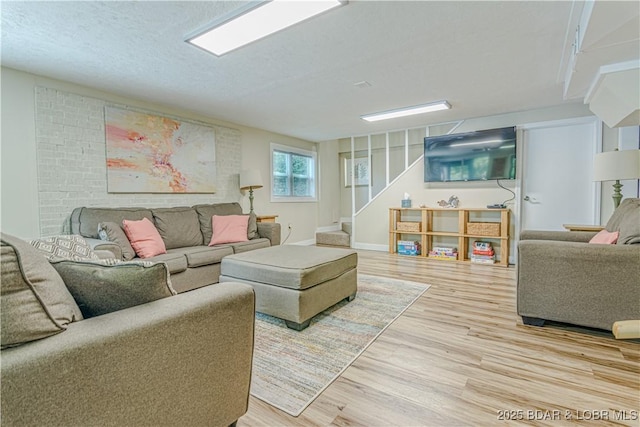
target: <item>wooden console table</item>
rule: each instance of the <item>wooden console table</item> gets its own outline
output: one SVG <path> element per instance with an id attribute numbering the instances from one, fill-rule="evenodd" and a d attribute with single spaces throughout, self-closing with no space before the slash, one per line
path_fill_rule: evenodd
<path id="1" fill-rule="evenodd" d="M 418 240 L 411 237 L 419 236 L 422 249 L 420 256 L 425 257 L 434 246 L 433 241 L 436 236 L 455 239 L 458 251 L 458 257 L 456 261 L 465 262 L 470 262 L 469 251 L 473 240 L 487 240 L 492 241 L 495 248 L 500 250 L 496 264 L 508 268 L 509 250 L 509 234 L 510 212 L 509 208 L 499 209 L 477 208 L 464 209 L 460 208 L 389 208 L 389 253 L 397 253 L 397 245 L 400 240 Z M 453 231 L 446 231 L 434 228 L 434 215 L 440 216 L 447 215 L 457 215 L 457 229 Z M 473 233 L 468 228 L 470 222 L 491 225 L 495 231 L 490 234 Z M 492 215 L 491 221 L 470 221 L 470 213 L 480 213 Z M 398 229 L 398 223 L 404 221 L 413 222 L 418 230 L 409 231 Z M 413 215 L 420 219 L 406 219 Z M 452 217 L 451 222 L 455 221 Z"/>
<path id="2" fill-rule="evenodd" d="M 256 216 L 257 222 L 259 223 L 263 222 L 264 223 L 268 223 L 268 222 L 272 223 L 276 222 L 278 215 L 264 215 L 262 216 Z"/>
<path id="3" fill-rule="evenodd" d="M 604 226 L 596 225 L 588 225 L 568 224 L 563 224 L 563 227 L 569 231 L 600 231 L 604 229 L 606 228 Z"/>

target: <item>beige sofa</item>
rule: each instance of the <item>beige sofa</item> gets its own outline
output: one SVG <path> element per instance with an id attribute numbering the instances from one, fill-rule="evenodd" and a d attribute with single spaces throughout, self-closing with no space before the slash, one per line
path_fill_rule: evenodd
<path id="1" fill-rule="evenodd" d="M 281 232 L 279 223 L 257 223 L 254 214 L 250 217 L 248 234 L 250 241 L 212 246 L 207 246 L 211 239 L 212 231 L 211 219 L 213 215 L 242 215 L 242 207 L 237 203 L 220 203 L 218 204 L 203 204 L 190 207 L 156 208 L 145 208 L 139 207 L 117 208 L 80 207 L 73 210 L 70 219 L 70 232 L 84 237 L 102 257 L 106 253 L 118 259 L 125 259 L 126 248 L 117 242 L 100 240 L 98 228 L 100 224 L 109 222 L 121 225 L 123 220 L 139 220 L 146 218 L 153 222 L 160 233 L 168 252 L 151 258 L 147 260 L 165 262 L 169 268 L 174 288 L 178 293 L 219 282 L 221 259 L 225 256 L 280 244 Z"/>
<path id="2" fill-rule="evenodd" d="M 614 321 L 640 319 L 640 198 L 630 198 L 623 201 L 607 223 L 606 230 L 620 233 L 617 244 L 594 244 L 588 243 L 596 232 L 522 231 L 518 245 L 517 286 L 517 311 L 525 324 L 541 326 L 548 320 L 607 330 L 611 331 Z"/>
<path id="3" fill-rule="evenodd" d="M 236 283 L 215 285 L 172 296 L 170 282 L 145 282 L 157 291 L 163 289 L 166 297 L 150 295 L 149 302 L 89 318 L 80 313 L 76 293 L 71 297 L 67 279 L 34 248 L 14 237 L 2 234 L 1 322 L 2 344 L 0 372 L 1 379 L 1 426 L 230 426 L 247 411 L 252 364 L 255 299 L 251 286 Z M 87 274 L 80 285 L 90 289 L 95 277 L 104 277 L 105 270 L 142 269 L 141 274 L 168 277 L 165 264 L 149 266 L 129 265 L 95 266 L 97 275 Z M 138 292 L 142 282 L 135 280 L 130 283 L 116 283 L 124 293 L 133 288 Z M 86 267 L 84 262 L 62 261 L 67 264 Z"/>

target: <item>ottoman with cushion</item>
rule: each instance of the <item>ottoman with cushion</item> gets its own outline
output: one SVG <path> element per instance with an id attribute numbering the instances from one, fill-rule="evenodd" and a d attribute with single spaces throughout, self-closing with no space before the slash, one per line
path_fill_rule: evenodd
<path id="1" fill-rule="evenodd" d="M 227 256 L 222 259 L 220 282 L 240 282 L 252 285 L 256 296 L 256 311 L 283 319 L 289 328 L 301 330 L 308 326 L 312 317 L 344 299 L 353 300 L 357 291 L 357 254 L 354 250 L 307 246 L 285 245 L 271 247 Z"/>

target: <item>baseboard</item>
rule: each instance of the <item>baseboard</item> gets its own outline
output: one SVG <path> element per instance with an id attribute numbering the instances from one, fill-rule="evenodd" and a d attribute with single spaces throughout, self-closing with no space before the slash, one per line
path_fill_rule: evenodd
<path id="1" fill-rule="evenodd" d="M 388 252 L 389 248 L 388 249 L 388 245 L 379 244 L 357 243 L 355 242 L 351 245 L 356 249 L 370 250 L 377 251 Z"/>

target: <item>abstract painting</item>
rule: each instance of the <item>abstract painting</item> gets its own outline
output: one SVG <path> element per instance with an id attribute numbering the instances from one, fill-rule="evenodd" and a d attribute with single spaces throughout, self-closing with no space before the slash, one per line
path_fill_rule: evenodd
<path id="1" fill-rule="evenodd" d="M 215 132 L 213 128 L 184 121 L 113 107 L 105 107 L 106 151 L 108 192 L 113 193 L 214 193 L 216 173 L 215 144 Z"/>

